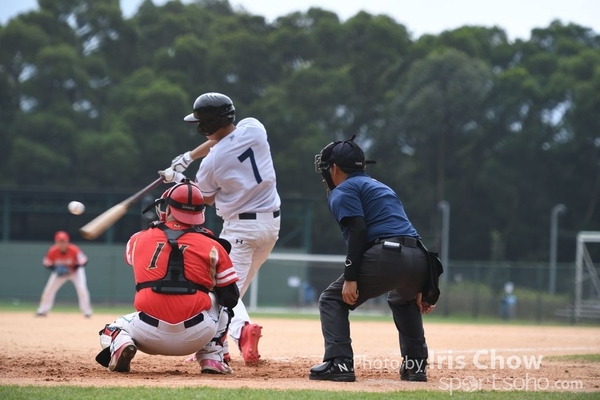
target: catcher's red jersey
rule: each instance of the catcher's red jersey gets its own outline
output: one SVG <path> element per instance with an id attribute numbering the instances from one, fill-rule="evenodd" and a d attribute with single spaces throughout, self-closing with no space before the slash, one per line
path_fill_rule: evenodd
<path id="1" fill-rule="evenodd" d="M 52 245 L 48 250 L 46 255 L 43 260 L 43 265 L 47 267 L 59 266 L 60 265 L 65 266 L 72 270 L 75 270 L 77 266 L 84 266 L 88 261 L 87 257 L 79 248 L 79 247 L 73 244 L 68 244 L 65 253 L 61 252 L 57 245 Z"/>
<path id="2" fill-rule="evenodd" d="M 211 289 L 215 286 L 222 287 L 236 282 L 238 279 L 229 256 L 224 248 L 214 240 L 204 235 L 196 233 L 184 233 L 177 241 L 183 253 L 184 261 L 184 275 L 188 280 Z M 133 267 L 135 283 L 159 280 L 165 276 L 171 248 L 163 231 L 157 228 L 151 228 L 133 235 L 128 242 L 126 248 L 126 262 Z M 154 293 L 151 288 L 144 288 L 136 293 L 134 303 L 136 310 L 144 312 L 166 322 L 175 324 L 186 320 L 211 307 L 211 301 L 208 294 L 198 290 L 195 294 L 178 295 Z M 166 225 L 173 230 L 180 230 L 190 227 L 176 222 L 167 222 Z"/>

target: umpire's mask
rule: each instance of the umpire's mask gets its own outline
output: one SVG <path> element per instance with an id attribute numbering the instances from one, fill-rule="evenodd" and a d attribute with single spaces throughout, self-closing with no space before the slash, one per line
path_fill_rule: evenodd
<path id="1" fill-rule="evenodd" d="M 376 161 L 366 161 L 363 150 L 354 142 L 355 134 L 349 140 L 332 142 L 322 149 L 320 153 L 315 156 L 315 168 L 316 172 L 321 174 L 328 194 L 336 187 L 332 180 L 330 173 L 331 166 L 335 164 L 342 168 L 343 171 L 350 172 L 360 171 L 365 169 L 366 164 L 374 164 Z"/>
<path id="2" fill-rule="evenodd" d="M 332 142 L 322 149 L 320 153 L 315 155 L 315 168 L 316 172 L 321 174 L 323 183 L 324 183 L 328 196 L 330 192 L 336 187 L 333 182 L 330 173 L 330 168 L 331 166 L 328 161 L 330 159 L 333 148 L 338 142 Z"/>

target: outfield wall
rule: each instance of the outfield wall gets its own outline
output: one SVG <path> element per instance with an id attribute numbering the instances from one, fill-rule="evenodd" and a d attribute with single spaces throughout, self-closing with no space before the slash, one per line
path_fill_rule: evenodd
<path id="1" fill-rule="evenodd" d="M 50 272 L 42 264 L 42 260 L 49 246 L 36 243 L 17 243 L 5 244 L 1 243 L 0 248 L 0 300 L 38 302 Z M 89 262 L 85 269 L 92 303 L 108 305 L 119 304 L 132 304 L 135 292 L 132 270 L 124 261 L 124 245 L 109 245 L 90 243 L 76 243 L 89 256 Z M 257 300 L 259 304 L 281 306 L 297 306 L 302 300 L 301 287 L 290 287 L 289 283 L 305 282 L 307 271 L 305 263 L 294 263 L 283 266 L 279 262 L 268 260 L 261 270 Z M 58 291 L 56 302 L 76 302 L 77 298 L 73 285 L 69 281 Z"/>
<path id="2" fill-rule="evenodd" d="M 559 264 L 557 270 L 557 294 L 548 294 L 548 263 L 503 263 L 451 261 L 442 280 L 442 293 L 436 312 L 443 315 L 461 315 L 475 319 L 481 316 L 490 316 L 523 319 L 548 320 L 569 316 L 568 307 L 572 304 L 574 264 Z M 318 295 L 343 272 L 343 256 L 324 256 L 274 252 L 261 269 L 257 282 L 256 299 L 252 298 L 252 290 L 247 291 L 244 301 L 247 306 L 270 307 L 316 307 Z M 38 302 L 50 272 L 41 265 L 49 244 L 14 242 L 0 245 L 0 301 Z M 98 305 L 115 305 L 132 304 L 135 292 L 131 268 L 124 262 L 124 245 L 109 245 L 85 242 L 77 242 L 90 259 L 86 272 L 92 303 Z M 76 304 L 76 293 L 71 283 L 67 282 L 57 295 L 57 302 Z M 377 309 L 389 312 L 384 295 L 365 303 L 360 309 Z M 509 304 L 504 289 L 507 282 L 514 282 L 513 302 Z M 588 285 L 584 285 L 586 297 L 590 292 Z"/>

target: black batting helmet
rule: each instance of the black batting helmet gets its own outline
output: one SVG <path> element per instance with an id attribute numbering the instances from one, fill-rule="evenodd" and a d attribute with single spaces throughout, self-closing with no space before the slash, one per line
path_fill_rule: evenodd
<path id="1" fill-rule="evenodd" d="M 231 99 L 224 94 L 213 92 L 203 94 L 196 99 L 193 106 L 193 112 L 185 117 L 184 121 L 198 124 L 197 130 L 203 135 L 210 136 L 219 129 L 232 123 L 235 121 L 235 108 Z"/>

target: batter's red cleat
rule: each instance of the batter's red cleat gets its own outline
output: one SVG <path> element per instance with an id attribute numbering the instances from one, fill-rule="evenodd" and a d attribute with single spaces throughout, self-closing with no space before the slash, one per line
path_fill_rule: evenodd
<path id="1" fill-rule="evenodd" d="M 231 360 L 230 354 L 229 353 L 225 353 L 223 356 L 223 360 L 227 363 L 229 363 Z"/>
<path id="2" fill-rule="evenodd" d="M 256 324 L 247 324 L 242 328 L 241 335 L 239 342 L 240 347 L 244 361 L 246 365 L 254 365 L 258 364 L 260 357 L 258 349 L 258 343 L 261 336 L 262 327 Z"/>
<path id="3" fill-rule="evenodd" d="M 137 351 L 136 346 L 132 343 L 127 343 L 122 346 L 116 351 L 112 355 L 108 366 L 108 370 L 112 372 L 130 372 L 130 363 Z"/>

